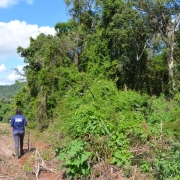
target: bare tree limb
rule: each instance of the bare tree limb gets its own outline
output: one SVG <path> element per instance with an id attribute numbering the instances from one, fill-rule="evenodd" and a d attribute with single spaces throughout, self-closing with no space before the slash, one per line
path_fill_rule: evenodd
<path id="1" fill-rule="evenodd" d="M 95 97 L 90 88 L 89 89 L 89 85 L 88 87 L 87 85 L 82 83 L 78 81 L 73 80 L 73 82 L 77 83 L 78 84 L 82 85 L 87 89 L 89 90 L 95 100 Z"/>

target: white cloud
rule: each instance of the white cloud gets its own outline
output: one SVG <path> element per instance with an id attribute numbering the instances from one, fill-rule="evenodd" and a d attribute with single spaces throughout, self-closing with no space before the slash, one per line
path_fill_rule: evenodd
<path id="1" fill-rule="evenodd" d="M 0 8 L 6 8 L 12 5 L 14 5 L 18 3 L 20 1 L 16 0 L 1 0 L 0 3 Z"/>
<path id="2" fill-rule="evenodd" d="M 47 26 L 45 27 L 38 27 L 38 25 L 34 25 L 28 24 L 24 21 L 13 20 L 15 21 L 5 22 L 0 22 L 0 55 L 1 53 L 0 60 L 0 64 L 2 64 L 0 67 L 1 76 L 0 79 L 0 83 L 1 85 L 8 84 L 13 84 L 15 80 L 19 79 L 21 77 L 14 72 L 16 71 L 10 72 L 10 69 L 7 68 L 7 64 L 13 69 L 18 68 L 19 71 L 22 72 L 22 66 L 17 66 L 18 64 L 22 64 L 22 59 L 17 53 L 17 47 L 20 46 L 24 48 L 28 47 L 29 45 L 29 38 L 31 37 L 35 38 L 41 33 L 55 35 L 55 29 Z M 2 74 L 6 71 L 6 75 Z M 7 72 L 9 72 L 9 75 L 7 75 Z"/>
<path id="3" fill-rule="evenodd" d="M 0 0 L 0 8 L 7 8 L 13 5 L 14 5 L 18 4 L 21 0 Z M 22 0 L 24 1 L 25 1 L 29 4 L 33 4 L 34 0 Z"/>
<path id="4" fill-rule="evenodd" d="M 22 79 L 22 77 L 18 74 L 17 73 L 14 69 L 7 77 L 6 80 L 6 84 L 11 84 L 15 82 L 15 80 Z M 23 74 L 23 66 L 17 66 L 17 70 L 21 73 Z"/>
<path id="5" fill-rule="evenodd" d="M 25 66 L 22 66 L 18 65 L 16 69 L 17 69 L 17 70 L 20 74 L 24 74 L 23 67 Z M 18 74 L 14 71 L 16 70 L 13 70 L 13 74 L 15 73 Z"/>
<path id="6" fill-rule="evenodd" d="M 7 79 L 9 82 L 13 82 L 18 79 L 21 78 L 20 75 L 16 74 L 16 72 L 12 72 L 12 73 L 8 75 Z"/>
<path id="7" fill-rule="evenodd" d="M 29 38 L 32 37 L 34 38 L 38 36 L 37 35 L 41 33 L 50 34 L 54 35 L 55 33 L 55 32 L 54 28 L 51 28 L 47 26 L 45 27 L 40 27 L 39 29 L 38 25 L 34 25 L 28 24 L 24 21 L 21 22 L 17 20 L 13 20 L 15 21 L 5 22 L 0 22 L 0 54 L 1 54 L 0 58 L 0 62 L 1 62 L 9 57 L 13 56 L 17 56 L 17 47 L 20 46 L 26 48 L 29 44 Z"/>
<path id="8" fill-rule="evenodd" d="M 34 0 L 27 0 L 25 1 L 29 4 L 33 4 Z"/>
<path id="9" fill-rule="evenodd" d="M 5 69 L 6 71 L 6 68 L 4 64 L 0 65 L 0 72 L 4 71 Z"/>

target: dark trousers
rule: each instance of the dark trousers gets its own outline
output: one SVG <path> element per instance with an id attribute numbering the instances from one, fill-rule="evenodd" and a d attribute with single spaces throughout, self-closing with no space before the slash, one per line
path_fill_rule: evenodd
<path id="1" fill-rule="evenodd" d="M 23 148 L 24 134 L 26 133 L 22 131 L 20 132 L 13 132 L 14 142 L 15 149 L 18 149 L 19 147 L 19 143 L 20 145 L 20 147 Z"/>

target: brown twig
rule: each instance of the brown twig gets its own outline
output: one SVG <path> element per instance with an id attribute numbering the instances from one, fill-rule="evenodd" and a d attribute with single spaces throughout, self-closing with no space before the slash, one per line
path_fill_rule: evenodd
<path id="1" fill-rule="evenodd" d="M 82 85 L 89 90 L 95 100 L 95 97 L 90 88 L 90 87 L 85 84 L 82 83 L 78 81 L 73 80 L 73 82 L 77 83 L 78 84 Z"/>
<path id="2" fill-rule="evenodd" d="M 7 176 L 0 176 L 0 178 L 10 178 Z"/>

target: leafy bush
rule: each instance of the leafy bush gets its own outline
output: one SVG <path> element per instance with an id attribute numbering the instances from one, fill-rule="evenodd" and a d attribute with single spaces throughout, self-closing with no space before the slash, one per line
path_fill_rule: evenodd
<path id="1" fill-rule="evenodd" d="M 64 165 L 66 168 L 66 173 L 69 180 L 72 179 L 80 178 L 84 177 L 88 178 L 88 177 L 90 173 L 90 165 L 88 161 L 89 156 L 90 158 L 91 153 L 86 151 L 84 148 L 84 142 L 79 140 L 74 140 L 65 148 L 61 151 L 58 157 L 58 160 L 60 160 L 60 169 L 61 167 L 61 170 Z"/>
<path id="2" fill-rule="evenodd" d="M 174 180 L 179 179 L 180 169 L 179 165 L 180 159 L 180 143 L 173 141 L 175 142 L 171 142 L 171 143 L 169 146 L 169 151 L 165 151 L 163 150 L 159 151 L 156 153 L 156 157 L 153 164 L 154 166 L 155 175 L 156 179 L 160 180 L 169 179 L 171 176 L 171 180 L 173 178 Z"/>
<path id="3" fill-rule="evenodd" d="M 121 167 L 123 165 L 129 165 L 130 163 L 130 159 L 132 155 L 131 154 L 129 151 L 130 147 L 129 140 L 126 135 L 122 134 L 124 133 L 119 133 L 117 132 L 113 134 L 109 140 L 108 145 L 112 150 L 113 154 L 112 157 L 112 161 L 111 159 L 110 163 L 115 164 L 119 167 Z"/>
<path id="4" fill-rule="evenodd" d="M 176 135 L 178 137 L 178 127 L 176 127 L 177 130 L 173 130 L 178 123 L 179 114 L 179 110 L 177 101 L 168 101 L 164 96 L 156 97 L 151 97 L 132 91 L 118 91 L 112 81 L 94 79 L 94 81 L 90 82 L 88 89 L 76 84 L 70 89 L 59 103 L 60 106 L 57 110 L 59 121 L 55 122 L 54 128 L 58 129 L 61 134 L 64 133 L 63 137 L 66 143 L 61 144 L 63 138 L 58 138 L 60 143 L 56 142 L 60 147 L 64 147 L 62 153 L 62 158 L 65 166 L 70 168 L 68 169 L 69 176 L 76 172 L 82 175 L 82 172 L 78 172 L 77 163 L 74 167 L 74 159 L 68 154 L 74 154 L 70 151 L 74 151 L 71 147 L 75 146 L 79 147 L 79 151 L 87 152 L 91 152 L 93 163 L 97 163 L 98 159 L 96 155 L 100 158 L 110 163 L 122 168 L 129 167 L 132 165 L 136 165 L 145 173 L 152 173 L 155 178 L 167 178 L 172 172 L 174 177 L 178 176 L 179 171 L 175 163 L 178 159 L 178 151 L 176 151 L 175 155 L 162 150 L 156 143 L 169 134 Z M 144 152 L 139 156 L 138 156 L 130 150 L 135 147 L 139 148 L 143 147 L 147 147 L 150 153 Z M 162 159 L 160 155 L 162 152 L 166 153 L 168 157 L 173 159 L 171 162 L 167 159 Z M 170 169 L 166 171 L 166 164 L 170 162 L 172 167 L 174 167 L 174 171 Z M 76 145 L 79 138 L 87 142 L 82 145 Z M 75 144 L 68 145 L 67 139 L 72 139 Z M 171 142 L 168 141 L 170 147 L 173 147 Z M 161 170 L 161 174 L 157 172 Z M 173 136 L 168 138 L 170 139 L 174 137 Z M 139 160 L 134 160 L 139 157 Z M 65 156 L 66 153 L 69 156 Z M 87 158 L 87 164 L 89 159 Z M 72 159 L 69 162 L 68 159 Z"/>

